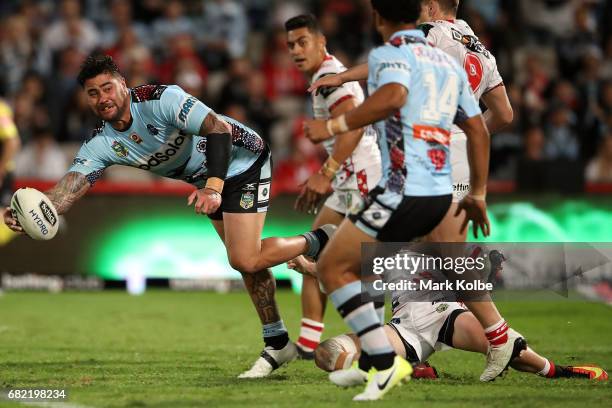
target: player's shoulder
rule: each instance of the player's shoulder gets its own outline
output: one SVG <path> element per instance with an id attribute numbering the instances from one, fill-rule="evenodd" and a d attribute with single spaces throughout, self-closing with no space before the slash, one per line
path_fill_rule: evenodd
<path id="1" fill-rule="evenodd" d="M 12 116 L 12 110 L 9 104 L 5 101 L 1 99 L 0 100 L 0 116 L 4 117 L 5 116 Z"/>
<path id="2" fill-rule="evenodd" d="M 325 76 L 330 75 L 336 74 L 342 72 L 346 70 L 346 67 L 337 59 L 331 55 L 327 55 L 323 62 L 319 68 L 313 76 L 313 82 Z"/>
<path id="3" fill-rule="evenodd" d="M 169 87 L 166 85 L 158 85 L 149 84 L 137 86 L 131 89 L 132 103 L 141 103 L 149 101 L 159 101 L 164 93 Z"/>

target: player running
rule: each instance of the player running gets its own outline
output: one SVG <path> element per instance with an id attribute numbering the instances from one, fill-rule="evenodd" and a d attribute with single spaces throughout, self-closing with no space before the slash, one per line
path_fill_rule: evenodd
<path id="1" fill-rule="evenodd" d="M 298 209 L 309 211 L 316 207 L 321 198 L 332 188 L 334 192 L 325 202 L 313 225 L 313 229 L 328 224 L 339 225 L 347 215 L 356 213 L 361 209 L 370 190 L 375 187 L 381 177 L 381 161 L 375 132 L 371 125 L 336 137 L 331 136 L 322 142 L 329 156 L 319 172 L 310 177 L 296 203 Z M 289 52 L 297 68 L 309 77 L 311 81 L 347 70 L 334 56 L 327 53 L 325 36 L 321 32 L 315 17 L 311 15 L 299 15 L 288 20 L 285 24 Z M 327 297 L 321 293 L 317 279 L 309 276 L 304 276 L 302 287 L 302 316 L 300 336 L 297 343 L 298 350 L 302 358 L 313 359 L 313 352 L 320 340 L 324 326 L 323 319 Z M 336 87 L 325 88 L 312 95 L 314 118 L 327 120 L 349 112 L 364 101 L 364 92 L 356 81 Z"/>
<path id="2" fill-rule="evenodd" d="M 501 77 L 498 71 L 495 58 L 478 39 L 465 21 L 456 19 L 459 0 L 423 0 L 422 13 L 419 21 L 424 23 L 419 26 L 426 33 L 427 40 L 447 53 L 463 66 L 467 74 L 473 92 L 488 108 L 484 115 L 489 132 L 495 134 L 513 121 L 513 112 Z M 450 145 L 453 182 L 453 204 L 440 224 L 426 238 L 433 242 L 466 242 L 465 216 L 457 212 L 458 203 L 471 189 L 470 183 L 466 137 L 462 130 L 455 126 L 452 130 Z M 487 355 L 487 366 L 480 377 L 481 381 L 492 381 L 504 371 L 516 350 L 515 346 L 520 340 L 518 333 L 510 328 L 497 309 L 492 301 L 481 299 L 477 302 L 465 302 L 468 307 L 480 321 L 490 342 L 490 349 Z M 334 76 L 328 76 L 311 85 L 311 91 L 318 87 L 338 86 L 344 82 L 365 79 L 368 74 L 368 66 L 364 64 Z"/>
<path id="3" fill-rule="evenodd" d="M 342 222 L 317 264 L 318 272 L 333 303 L 346 322 L 359 337 L 363 351 L 359 367 L 365 371 L 372 369 L 364 392 L 356 396 L 354 400 L 377 400 L 413 372 L 410 363 L 395 354 L 387 338 L 373 304 L 361 290 L 360 273 L 360 247 L 362 242 L 405 242 L 428 234 L 444 217 L 452 202 L 452 183 L 448 159 L 450 131 L 454 120 L 466 131 L 469 143 L 472 192 L 459 204 L 459 209 L 466 210 L 467 218 L 473 221 L 475 232 L 480 229 L 488 236 L 489 228 L 484 197 L 488 171 L 489 139 L 479 107 L 471 92 L 465 72 L 449 55 L 429 45 L 422 31 L 415 29 L 421 8 L 420 0 L 372 0 L 376 28 L 387 43 L 371 51 L 369 58 L 369 97 L 357 108 L 334 119 L 309 121 L 305 128 L 311 140 L 319 140 L 376 123 L 383 164 L 383 176 L 376 189 L 370 193 L 368 202 L 362 211 Z"/>
<path id="4" fill-rule="evenodd" d="M 140 168 L 162 176 L 185 181 L 197 187 L 188 199 L 188 205 L 194 204 L 196 214 L 207 214 L 225 245 L 230 265 L 240 272 L 263 325 L 264 350 L 251 369 L 241 374 L 240 378 L 265 377 L 281 365 L 298 357 L 296 346 L 291 342 L 275 301 L 275 280 L 268 268 L 294 258 L 301 254 L 316 257 L 328 239 L 325 227 L 303 235 L 287 238 L 269 238 L 262 240 L 261 235 L 269 203 L 271 176 L 270 150 L 259 135 L 247 127 L 229 118 L 216 115 L 209 107 L 177 86 L 147 85 L 129 89 L 110 56 L 90 56 L 83 65 L 78 80 L 87 96 L 90 109 L 103 121 L 89 140 L 84 143 L 67 174 L 47 194 L 60 214 L 66 213 L 77 200 L 81 198 L 100 177 L 107 167 L 116 164 Z M 23 231 L 9 211 L 5 211 L 4 222 L 15 231 Z"/>

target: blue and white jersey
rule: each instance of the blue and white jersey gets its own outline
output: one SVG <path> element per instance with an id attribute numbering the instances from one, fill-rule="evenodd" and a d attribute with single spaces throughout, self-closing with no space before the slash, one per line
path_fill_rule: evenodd
<path id="1" fill-rule="evenodd" d="M 429 44 L 420 30 L 406 30 L 395 33 L 388 43 L 371 51 L 369 58 L 369 72 L 368 85 L 370 95 L 386 84 L 395 83 L 403 85 L 408 90 L 407 103 L 389 118 L 376 124 L 382 158 L 383 176 L 379 184 L 386 192 L 378 196 L 377 201 L 396 209 L 403 196 L 437 196 L 451 194 L 453 190 L 450 167 L 449 148 L 451 128 L 454 122 L 479 115 L 481 111 L 470 89 L 467 77 L 463 69 L 447 54 Z"/>
<path id="2" fill-rule="evenodd" d="M 212 110 L 207 106 L 177 86 L 151 85 L 143 85 L 130 90 L 132 123 L 126 131 L 115 130 L 111 125 L 103 122 L 99 128 L 94 131 L 92 137 L 82 145 L 69 171 L 83 173 L 92 185 L 100 178 L 105 168 L 116 164 L 134 167 L 150 171 L 161 176 L 183 180 L 200 188 L 204 187 L 207 176 L 206 157 L 206 138 L 198 135 L 203 121 Z M 265 150 L 265 142 L 255 131 L 230 118 L 219 116 L 231 125 L 233 144 L 227 178 L 241 174 L 251 167 Z"/>

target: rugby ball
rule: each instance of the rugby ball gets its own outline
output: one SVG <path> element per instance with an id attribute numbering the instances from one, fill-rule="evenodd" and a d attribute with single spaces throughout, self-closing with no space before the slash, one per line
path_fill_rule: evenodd
<path id="1" fill-rule="evenodd" d="M 57 233 L 59 225 L 59 219 L 57 211 L 52 203 L 46 195 L 36 189 L 28 188 L 23 188 L 16 191 L 12 198 L 10 207 L 13 215 L 18 221 L 27 235 L 36 240 L 51 240 Z"/>

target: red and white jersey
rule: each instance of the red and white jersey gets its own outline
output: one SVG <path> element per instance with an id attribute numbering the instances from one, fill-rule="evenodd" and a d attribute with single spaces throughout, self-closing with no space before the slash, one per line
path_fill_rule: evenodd
<path id="1" fill-rule="evenodd" d="M 455 59 L 466 71 L 470 84 L 475 96 L 479 100 L 487 92 L 503 84 L 503 80 L 498 70 L 495 58 L 479 40 L 467 23 L 463 20 L 439 20 L 423 24 L 419 27 L 424 31 L 428 40 Z"/>
<path id="2" fill-rule="evenodd" d="M 375 130 L 369 125 L 365 130 L 360 142 L 351 155 L 343 164 L 337 174 L 332 186 L 333 190 L 359 190 L 364 197 L 378 182 L 381 165 L 381 159 Z M 358 82 L 350 82 L 337 87 L 323 87 L 312 93 L 313 109 L 315 119 L 321 119 L 326 120 L 331 118 L 331 111 L 343 102 L 354 98 L 357 105 L 362 104 L 365 98 L 363 90 Z M 339 73 L 345 71 L 346 67 L 333 56 L 327 55 L 324 61 L 312 78 L 313 82 L 325 76 Z M 328 154 L 332 155 L 335 137 L 324 141 L 324 146 Z"/>

